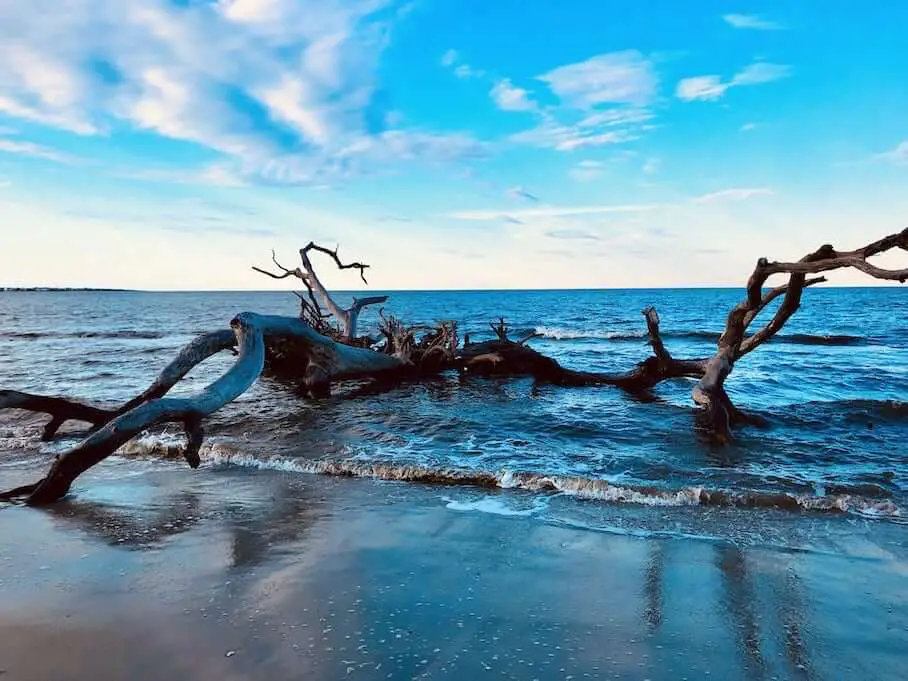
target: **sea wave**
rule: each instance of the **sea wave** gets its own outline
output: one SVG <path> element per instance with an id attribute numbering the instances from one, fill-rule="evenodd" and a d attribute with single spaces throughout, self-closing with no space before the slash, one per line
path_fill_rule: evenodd
<path id="1" fill-rule="evenodd" d="M 310 459 L 273 455 L 252 454 L 225 442 L 207 442 L 200 451 L 201 460 L 212 465 L 230 465 L 288 472 L 454 486 L 466 486 L 522 490 L 546 494 L 564 494 L 591 501 L 665 507 L 694 506 L 714 506 L 820 512 L 851 513 L 869 517 L 901 518 L 901 510 L 892 500 L 867 498 L 856 494 L 811 495 L 751 490 L 736 490 L 710 489 L 698 486 L 667 489 L 641 485 L 617 484 L 604 480 L 574 476 L 504 470 L 498 472 L 344 459 Z M 120 455 L 176 458 L 182 455 L 182 447 L 176 435 L 148 435 L 133 440 L 120 450 Z"/>
<path id="2" fill-rule="evenodd" d="M 647 334 L 644 330 L 636 331 L 610 331 L 599 329 L 576 329 L 559 327 L 537 326 L 535 332 L 544 338 L 552 340 L 604 340 L 633 341 L 645 339 Z M 805 345 L 838 346 L 857 346 L 875 344 L 875 340 L 869 337 L 839 334 L 826 335 L 798 334 L 779 334 L 771 342 Z M 702 330 L 662 332 L 663 338 L 674 339 L 701 340 L 716 342 L 720 337 L 720 332 Z"/>
<path id="3" fill-rule="evenodd" d="M 645 331 L 635 332 L 610 331 L 590 329 L 574 329 L 558 327 L 539 326 L 535 328 L 535 333 L 547 339 L 554 340 L 627 340 L 644 339 L 647 335 Z"/>
<path id="4" fill-rule="evenodd" d="M 143 330 L 118 330 L 116 331 L 53 331 L 31 332 L 0 332 L 0 339 L 11 340 L 38 340 L 50 338 L 59 339 L 161 339 L 167 335 L 159 331 Z"/>
<path id="5" fill-rule="evenodd" d="M 776 408 L 770 411 L 774 418 L 802 425 L 811 421 L 841 418 L 848 422 L 855 422 L 863 424 L 877 420 L 884 422 L 897 422 L 908 419 L 908 402 L 889 399 L 863 399 L 830 400 L 812 401 Z"/>

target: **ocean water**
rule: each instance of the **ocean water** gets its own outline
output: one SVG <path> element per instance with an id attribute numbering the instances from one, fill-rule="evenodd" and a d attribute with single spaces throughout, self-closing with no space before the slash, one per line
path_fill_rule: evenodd
<path id="1" fill-rule="evenodd" d="M 446 480 L 454 490 L 439 491 L 439 500 L 457 510 L 538 516 L 547 521 L 645 531 L 704 532 L 703 517 L 721 512 L 723 525 L 748 526 L 744 518 L 776 512 L 737 507 L 717 511 L 700 508 L 699 490 L 728 491 L 738 495 L 785 494 L 796 500 L 803 516 L 829 511 L 864 522 L 901 523 L 908 509 L 908 288 L 816 288 L 806 291 L 802 307 L 777 339 L 740 360 L 726 386 L 738 407 L 764 415 L 769 428 L 740 428 L 730 446 L 713 447 L 695 432 L 689 379 L 658 385 L 651 400 L 640 400 L 611 387 L 577 389 L 534 385 L 530 379 L 460 379 L 455 373 L 368 397 L 341 388 L 329 400 L 305 401 L 277 380 L 262 378 L 247 394 L 209 419 L 201 476 L 226 465 L 266 468 L 289 474 L 341 474 L 405 481 Z M 65 395 L 100 403 L 121 403 L 145 388 L 181 346 L 198 333 L 224 327 L 240 311 L 295 315 L 296 298 L 284 292 L 0 292 L 0 388 Z M 517 336 L 534 330 L 543 335 L 530 344 L 571 368 L 622 372 L 649 355 L 641 309 L 651 304 L 659 309 L 666 346 L 677 357 L 709 356 L 731 306 L 744 294 L 734 289 L 662 290 L 391 292 L 386 310 L 413 324 L 453 318 L 474 340 L 490 336 L 488 322 L 504 316 Z M 0 449 L 6 467 L 49 458 L 75 441 L 71 438 L 40 446 L 40 422 L 19 412 L 0 413 Z M 121 472 L 175 448 L 182 435 L 173 425 L 138 438 L 106 465 Z M 226 369 L 233 360 L 226 352 L 195 369 L 173 392 L 191 394 Z M 377 310 L 371 308 L 362 317 L 363 332 L 377 325 Z"/>

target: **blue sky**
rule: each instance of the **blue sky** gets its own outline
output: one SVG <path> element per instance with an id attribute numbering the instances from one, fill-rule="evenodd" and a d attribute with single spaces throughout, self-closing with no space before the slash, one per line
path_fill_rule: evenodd
<path id="1" fill-rule="evenodd" d="M 158 289 L 281 288 L 248 269 L 268 262 L 273 247 L 288 264 L 310 238 L 341 246 L 341 254 L 371 263 L 374 288 L 628 287 L 743 284 L 757 256 L 792 260 L 825 242 L 847 249 L 906 226 L 908 212 L 908 4 L 885 1 L 718 2 L 550 0 L 135 0 L 0 0 L 0 285 L 114 286 Z M 329 286 L 355 287 L 356 279 L 325 270 Z M 842 273 L 834 283 L 869 283 L 858 274 Z"/>

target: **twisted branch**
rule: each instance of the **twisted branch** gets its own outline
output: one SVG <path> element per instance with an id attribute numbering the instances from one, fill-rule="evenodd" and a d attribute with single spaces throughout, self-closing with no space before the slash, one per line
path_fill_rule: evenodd
<path id="1" fill-rule="evenodd" d="M 724 390 L 724 383 L 738 359 L 773 338 L 799 308 L 804 288 L 825 281 L 824 277 L 807 279 L 806 275 L 850 267 L 866 273 L 877 279 L 904 282 L 908 279 L 908 269 L 888 270 L 869 264 L 867 258 L 898 248 L 908 252 L 908 228 L 853 251 L 838 252 L 830 245 L 825 245 L 794 263 L 769 262 L 766 258 L 759 259 L 747 283 L 746 298 L 730 311 L 715 354 L 709 361 L 702 377 L 692 394 L 694 402 L 703 408 L 702 421 L 721 443 L 731 436 L 730 427 L 738 418 L 739 413 Z M 755 333 L 745 337 L 746 330 L 771 301 L 783 295 L 783 301 L 770 321 Z M 764 293 L 763 288 L 770 275 L 784 273 L 789 275 L 788 283 Z"/>
<path id="2" fill-rule="evenodd" d="M 282 279 L 292 276 L 299 278 L 305 284 L 309 297 L 309 303 L 301 295 L 297 294 L 301 301 L 302 316 L 324 333 L 331 333 L 323 324 L 323 320 L 333 315 L 340 327 L 338 339 L 343 342 L 351 342 L 356 338 L 357 322 L 361 310 L 367 306 L 387 302 L 388 296 L 373 296 L 360 299 L 354 298 L 350 307 L 345 309 L 336 303 L 319 279 L 309 257 L 310 251 L 316 251 L 330 256 L 339 269 L 358 269 L 363 282 L 368 284 L 363 271 L 370 266 L 357 262 L 345 264 L 339 259 L 337 247 L 333 250 L 311 242 L 299 251 L 302 268 L 289 269 L 279 264 L 272 250 L 272 261 L 282 271 L 278 274 L 253 266 L 253 270 L 275 279 Z M 323 313 L 318 301 L 320 297 L 330 314 Z"/>

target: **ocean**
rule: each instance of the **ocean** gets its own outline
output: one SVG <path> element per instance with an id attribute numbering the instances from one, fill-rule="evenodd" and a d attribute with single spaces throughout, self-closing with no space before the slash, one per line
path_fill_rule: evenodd
<path id="1" fill-rule="evenodd" d="M 777 338 L 739 361 L 726 386 L 737 407 L 764 415 L 768 428 L 739 428 L 731 445 L 714 447 L 695 432 L 690 380 L 662 383 L 650 399 L 635 398 L 613 387 L 567 388 L 534 385 L 530 379 L 461 379 L 455 373 L 370 396 L 354 396 L 341 388 L 329 399 L 306 401 L 275 379 L 262 378 L 248 393 L 209 419 L 200 477 L 239 467 L 271 470 L 276 475 L 334 474 L 376 478 L 379 484 L 417 485 L 429 472 L 436 481 L 438 503 L 459 510 L 534 517 L 540 522 L 618 533 L 692 536 L 813 548 L 854 534 L 855 530 L 904 523 L 908 502 L 908 290 L 897 288 L 813 288 L 805 292 L 802 307 Z M 76 397 L 99 403 L 121 403 L 144 389 L 181 346 L 201 332 L 222 328 L 240 311 L 295 315 L 296 299 L 286 292 L 84 292 L 0 292 L 0 388 Z M 667 347 L 677 358 L 709 356 L 729 310 L 744 294 L 740 289 L 633 290 L 390 292 L 385 310 L 412 324 L 452 319 L 475 340 L 491 336 L 489 322 L 504 316 L 514 337 L 534 331 L 542 335 L 529 344 L 570 368 L 622 372 L 648 356 L 642 308 L 656 305 Z M 44 464 L 76 440 L 39 444 L 40 421 L 19 412 L 0 413 L 0 485 L 18 469 Z M 138 438 L 99 467 L 106 476 L 137 475 L 148 468 L 186 465 L 160 458 L 182 440 L 180 429 L 172 425 Z M 798 512 L 739 507 L 703 508 L 696 502 L 699 489 L 732 491 L 739 495 L 781 493 L 798 500 Z M 194 370 L 173 392 L 182 395 L 199 389 L 234 361 L 226 352 Z M 361 333 L 376 329 L 378 309 L 368 309 L 361 318 Z M 71 494 L 92 495 L 90 481 L 79 479 Z M 491 488 L 467 484 L 478 475 L 494 481 Z"/>

